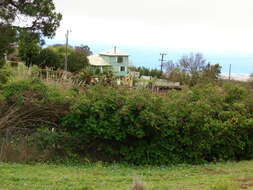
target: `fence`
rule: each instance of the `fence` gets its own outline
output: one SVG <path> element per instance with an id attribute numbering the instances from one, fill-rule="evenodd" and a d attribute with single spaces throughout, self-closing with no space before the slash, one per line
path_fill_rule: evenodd
<path id="1" fill-rule="evenodd" d="M 40 79 L 46 82 L 51 82 L 65 84 L 81 86 L 86 82 L 83 80 L 81 80 L 72 73 L 61 70 L 55 70 L 51 68 L 49 68 L 41 69 L 36 66 L 28 67 L 21 63 L 20 64 L 13 66 L 11 63 L 12 67 L 12 71 L 14 74 L 16 79 L 17 78 L 28 78 L 35 77 Z"/>

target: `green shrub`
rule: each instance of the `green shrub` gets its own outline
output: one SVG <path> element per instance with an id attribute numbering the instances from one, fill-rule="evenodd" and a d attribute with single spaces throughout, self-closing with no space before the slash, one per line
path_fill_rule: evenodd
<path id="1" fill-rule="evenodd" d="M 59 119 L 68 112 L 69 103 L 67 98 L 63 103 L 61 100 L 62 99 L 60 92 L 49 88 L 46 84 L 41 81 L 37 79 L 28 79 L 8 83 L 2 86 L 0 90 L 3 102 L 0 106 L 0 121 L 1 125 L 0 128 L 17 127 L 30 127 L 35 128 L 39 127 L 43 128 L 43 124 L 51 124 L 55 126 L 59 124 Z"/>
<path id="2" fill-rule="evenodd" d="M 126 89 L 97 86 L 89 88 L 87 91 L 73 106 L 70 114 L 63 118 L 62 123 L 63 127 L 69 132 L 75 141 L 73 151 L 83 155 L 92 154 L 97 158 L 114 161 L 115 160 L 138 164 L 160 164 L 181 163 L 185 162 L 190 163 L 200 163 L 208 161 L 231 160 L 236 160 L 253 158 L 253 152 L 251 148 L 253 144 L 252 136 L 253 126 L 252 113 L 244 100 L 250 97 L 251 92 L 242 87 L 223 87 L 208 85 L 204 86 L 196 86 L 189 91 L 175 92 L 165 96 L 158 95 L 144 89 L 130 91 Z M 232 93 L 238 94 L 235 97 Z"/>
<path id="3" fill-rule="evenodd" d="M 38 103 L 47 103 L 56 104 L 54 103 L 61 104 L 65 104 L 67 105 L 70 100 L 66 97 L 62 95 L 60 90 L 56 88 L 52 88 L 47 85 L 39 79 L 35 78 L 30 78 L 32 79 L 27 79 L 18 81 L 10 82 L 2 86 L 2 94 L 6 99 L 8 101 L 12 101 L 15 103 L 23 103 L 28 99 Z"/>
<path id="4" fill-rule="evenodd" d="M 31 110 L 28 115 L 29 121 L 49 121 L 47 122 L 37 123 L 35 132 L 30 138 L 42 149 L 48 149 L 60 155 L 73 158 L 82 157 L 89 159 L 108 161 L 119 161 L 137 164 L 150 164 L 201 163 L 212 161 L 253 159 L 253 102 L 252 91 L 242 86 L 228 84 L 224 86 L 202 85 L 180 91 L 172 91 L 167 94 L 157 94 L 145 89 L 130 90 L 126 88 L 100 85 L 87 86 L 85 91 L 74 89 L 67 92 L 52 88 L 38 79 L 25 80 L 7 83 L 1 87 L 2 101 L 6 105 L 19 105 L 19 114 Z M 33 122 L 27 123 L 23 122 L 23 126 L 27 125 L 31 126 Z M 69 104 L 73 105 L 69 112 Z M 1 115 L 7 114 L 3 110 Z"/>
<path id="5" fill-rule="evenodd" d="M 7 83 L 9 79 L 11 76 L 11 72 L 10 72 L 6 69 L 2 68 L 4 69 L 0 69 L 0 86 Z"/>
<path id="6" fill-rule="evenodd" d="M 24 94 L 29 92 L 32 94 L 30 94 L 31 96 L 36 94 L 38 99 L 42 99 L 47 97 L 47 87 L 43 82 L 38 79 L 30 79 L 26 80 L 23 80 L 19 81 L 11 82 L 7 84 L 2 87 L 3 95 L 8 99 L 9 99 L 14 96 L 19 97 L 26 95 Z"/>

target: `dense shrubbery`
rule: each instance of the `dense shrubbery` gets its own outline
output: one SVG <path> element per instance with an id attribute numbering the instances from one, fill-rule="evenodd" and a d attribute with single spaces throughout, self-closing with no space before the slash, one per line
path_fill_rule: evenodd
<path id="1" fill-rule="evenodd" d="M 124 161 L 136 164 L 160 164 L 183 163 L 200 163 L 208 161 L 252 159 L 253 155 L 253 99 L 251 90 L 234 83 L 228 83 L 221 86 L 210 85 L 196 86 L 190 89 L 185 88 L 181 91 L 172 91 L 167 94 L 159 95 L 145 89 L 131 90 L 121 87 L 88 86 L 85 91 L 79 91 L 73 90 L 67 97 L 56 90 L 52 90 L 40 81 L 36 80 L 21 81 L 9 83 L 1 87 L 2 96 L 1 101 L 12 105 L 18 103 L 24 114 L 27 109 L 38 108 L 43 113 L 32 115 L 37 119 L 50 122 L 42 122 L 40 126 L 36 126 L 36 132 L 30 137 L 43 149 L 47 149 L 63 156 L 80 157 L 86 157 L 97 160 L 112 161 Z M 25 124 L 21 122 L 21 128 Z"/>
<path id="2" fill-rule="evenodd" d="M 100 159 L 125 161 L 137 164 L 157 164 L 180 163 L 184 162 L 193 163 L 198 163 L 207 161 L 248 159 L 253 157 L 252 147 L 253 127 L 252 111 L 253 107 L 253 100 L 249 91 L 242 87 L 228 84 L 223 87 L 209 85 L 205 86 L 198 86 L 190 90 L 186 90 L 182 92 L 171 92 L 166 96 L 160 96 L 145 90 L 130 91 L 123 89 L 96 87 L 89 89 L 72 108 L 72 112 L 63 119 L 63 127 L 77 140 L 73 149 L 80 154 L 95 153 Z"/>
<path id="3" fill-rule="evenodd" d="M 2 103 L 0 106 L 0 129 L 20 127 L 29 128 L 41 128 L 48 125 L 55 127 L 59 125 L 59 120 L 68 110 L 68 106 L 69 102 L 68 98 L 63 98 L 61 94 L 56 90 L 50 88 L 41 81 L 37 79 L 29 79 L 27 80 L 11 82 L 1 86 L 0 91 L 2 98 Z"/>
<path id="4" fill-rule="evenodd" d="M 11 71 L 10 73 L 7 69 L 0 69 L 0 86 L 8 82 L 9 79 L 11 75 Z"/>

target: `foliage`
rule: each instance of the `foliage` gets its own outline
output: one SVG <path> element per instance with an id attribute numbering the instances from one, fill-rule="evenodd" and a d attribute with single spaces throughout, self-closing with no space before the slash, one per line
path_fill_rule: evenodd
<path id="1" fill-rule="evenodd" d="M 215 82 L 219 80 L 219 77 L 221 73 L 221 66 L 218 64 L 213 65 L 207 64 L 203 71 L 201 79 L 203 81 L 206 83 L 213 82 Z"/>
<path id="2" fill-rule="evenodd" d="M 227 84 L 224 88 L 217 86 L 207 85 L 193 87 L 191 91 L 173 92 L 166 96 L 160 96 L 145 90 L 140 90 L 130 91 L 125 89 L 108 87 L 106 88 L 99 86 L 90 87 L 77 103 L 73 105 L 71 113 L 64 118 L 62 124 L 67 131 L 76 139 L 73 149 L 75 152 L 85 156 L 94 154 L 98 157 L 104 160 L 119 160 L 137 164 L 158 164 L 181 163 L 202 163 L 208 161 L 249 159 L 253 157 L 253 152 L 250 147 L 252 146 L 252 127 L 253 123 L 252 116 L 253 100 L 251 96 L 251 92 L 242 87 L 231 84 Z M 94 142 L 96 146 L 91 146 Z"/>
<path id="3" fill-rule="evenodd" d="M 2 56 L 0 59 L 0 70 L 5 64 L 5 60 Z"/>
<path id="4" fill-rule="evenodd" d="M 19 36 L 19 44 L 18 48 L 19 56 L 20 57 L 22 61 L 24 61 L 27 66 L 31 66 L 36 63 L 36 58 L 38 57 L 40 50 L 39 40 L 39 36 L 30 32 L 22 31 Z"/>
<path id="5" fill-rule="evenodd" d="M 72 72 L 76 72 L 80 71 L 86 67 L 88 66 L 88 61 L 86 52 L 80 48 L 75 48 L 74 51 L 72 51 L 68 57 L 68 71 Z"/>
<path id="6" fill-rule="evenodd" d="M 11 82 L 5 85 L 1 88 L 2 93 L 7 99 L 11 101 L 12 97 L 12 96 L 16 96 L 18 98 L 22 99 L 24 98 L 23 94 L 27 92 L 30 92 L 39 96 L 34 96 L 33 98 L 38 98 L 38 100 L 47 99 L 48 97 L 48 89 L 46 85 L 41 81 L 37 79 L 29 79 L 27 80 Z M 35 102 L 36 99 L 34 99 Z"/>
<path id="7" fill-rule="evenodd" d="M 68 110 L 68 103 L 62 104 L 59 100 L 60 94 L 54 91 L 49 89 L 44 83 L 37 79 L 30 79 L 28 80 L 23 80 L 15 82 L 10 82 L 6 84 L 1 87 L 0 91 L 5 101 L 0 105 L 0 129 L 13 128 L 17 127 L 34 128 L 42 127 L 44 125 L 50 125 L 56 127 L 59 122 L 59 118 L 63 116 Z"/>
<path id="8" fill-rule="evenodd" d="M 54 51 L 50 48 L 45 48 L 41 50 L 39 54 L 36 58 L 36 60 L 35 64 L 39 66 L 41 68 L 45 68 L 47 67 L 56 69 L 63 68 L 63 60 L 61 56 L 62 55 L 56 54 L 58 53 Z"/>
<path id="9" fill-rule="evenodd" d="M 54 151 L 62 157 L 87 158 L 91 160 L 114 161 L 120 161 L 135 164 L 154 164 L 159 165 L 181 163 L 203 163 L 211 161 L 253 159 L 252 147 L 253 143 L 252 127 L 253 123 L 253 100 L 252 91 L 239 83 L 228 82 L 220 86 L 213 84 L 198 84 L 191 88 L 185 88 L 181 91 L 172 91 L 167 94 L 159 95 L 145 89 L 130 90 L 124 87 L 117 87 L 102 81 L 95 85 L 86 85 L 85 90 L 79 89 L 73 89 L 71 93 L 66 94 L 48 87 L 45 83 L 37 79 L 25 80 L 10 82 L 1 86 L 0 91 L 2 95 L 0 108 L 1 108 L 0 126 L 6 128 L 11 126 L 31 128 L 36 129 L 36 137 L 38 145 Z M 87 79 L 89 73 L 83 73 Z"/>
<path id="10" fill-rule="evenodd" d="M 8 69 L 4 68 L 0 69 L 0 86 L 3 84 L 7 83 L 10 77 L 11 77 L 11 73 Z"/>
<path id="11" fill-rule="evenodd" d="M 82 46 L 77 46 L 76 45 L 75 50 L 80 51 L 87 56 L 89 56 L 93 54 L 93 53 L 90 48 L 89 46 L 85 45 L 80 45 Z"/>
<path id="12" fill-rule="evenodd" d="M 129 70 L 133 71 L 140 72 L 140 75 L 143 76 L 143 75 L 146 76 L 150 76 L 158 78 L 160 78 L 162 75 L 161 71 L 157 69 L 150 69 L 143 67 L 130 67 Z"/>
<path id="13" fill-rule="evenodd" d="M 221 72 L 221 66 L 218 64 L 212 65 L 209 63 L 207 63 L 202 54 L 199 53 L 195 54 L 191 53 L 193 54 L 183 56 L 179 61 L 175 63 L 171 61 L 164 63 L 164 68 L 166 69 L 165 76 L 167 78 L 172 81 L 176 82 L 180 82 L 181 84 L 186 85 L 193 86 L 200 83 L 204 83 L 217 82 L 219 78 L 219 76 Z"/>
<path id="14" fill-rule="evenodd" d="M 5 55 L 12 52 L 13 48 L 12 46 L 16 39 L 16 32 L 13 27 L 12 27 L 9 25 L 5 25 L 0 22 L 0 68 L 3 67 L 3 66 L 5 62 Z M 0 13 L 1 15 L 1 11 Z"/>
<path id="15" fill-rule="evenodd" d="M 56 12 L 54 4 L 52 0 L 10 0 L 6 1 L 1 1 L 0 4 L 1 8 L 0 17 L 2 23 L 6 23 L 11 24 L 17 28 L 25 29 L 31 31 L 34 33 L 39 33 L 45 36 L 50 37 L 54 36 L 56 30 L 59 26 L 62 15 Z M 22 18 L 23 22 L 27 23 L 22 23 L 24 27 L 15 25 L 16 18 Z"/>
<path id="16" fill-rule="evenodd" d="M 56 12 L 54 4 L 52 0 L 9 0 L 5 1 L 0 1 L 0 8 L 1 6 L 0 15 L 0 59 L 2 59 L 5 54 L 9 53 L 10 48 L 13 43 L 18 41 L 18 38 L 16 38 L 16 34 L 20 32 L 28 32 L 38 36 L 39 39 L 43 36 L 48 37 L 53 37 L 57 28 L 59 27 L 61 19 L 62 19 L 62 15 Z M 22 19 L 22 22 L 17 22 L 17 19 Z"/>
<path id="17" fill-rule="evenodd" d="M 48 48 L 54 51 L 60 56 L 62 57 L 62 62 L 64 62 L 65 50 L 66 50 L 65 47 L 66 49 L 65 45 L 61 44 L 55 44 L 57 45 L 49 46 L 48 47 Z M 73 47 L 69 46 L 68 47 L 67 51 L 68 53 L 67 55 L 69 56 L 73 51 Z"/>
<path id="18" fill-rule="evenodd" d="M 65 57 L 65 53 L 66 49 L 65 45 L 60 44 L 56 44 L 54 45 L 49 47 L 42 50 L 40 54 L 37 58 L 37 63 L 35 63 L 41 67 L 48 67 L 56 69 L 63 69 L 64 67 Z M 88 61 L 87 56 L 91 54 L 92 53 L 89 47 L 87 46 L 79 46 L 73 47 L 69 46 L 67 50 L 68 66 L 68 71 L 73 72 L 79 72 L 88 66 Z"/>

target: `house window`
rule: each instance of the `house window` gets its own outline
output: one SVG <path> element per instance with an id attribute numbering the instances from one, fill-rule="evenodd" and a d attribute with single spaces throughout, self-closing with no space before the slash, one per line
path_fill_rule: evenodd
<path id="1" fill-rule="evenodd" d="M 123 66 L 121 66 L 120 69 L 121 72 L 124 72 L 125 71 L 125 67 Z"/>
<path id="2" fill-rule="evenodd" d="M 123 61 L 123 57 L 117 57 L 117 63 L 122 63 Z"/>

